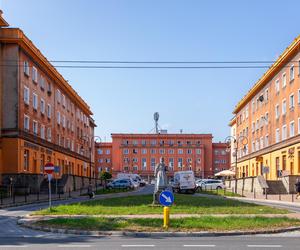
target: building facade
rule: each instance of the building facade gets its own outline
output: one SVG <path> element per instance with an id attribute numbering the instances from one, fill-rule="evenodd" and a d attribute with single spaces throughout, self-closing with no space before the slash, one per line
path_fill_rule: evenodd
<path id="1" fill-rule="evenodd" d="M 300 36 L 291 43 L 277 60 L 264 74 L 242 99 L 234 109 L 235 121 L 230 123 L 232 126 L 232 132 L 236 130 L 235 138 L 241 138 L 244 142 L 238 144 L 240 145 L 237 151 L 238 162 L 237 173 L 237 177 L 263 176 L 268 180 L 277 180 L 284 177 L 294 177 L 300 175 L 300 83 L 299 79 L 300 73 Z"/>
<path id="2" fill-rule="evenodd" d="M 112 172 L 112 143 L 106 142 L 102 142 L 98 143 L 95 143 L 95 163 L 96 173 L 98 177 L 100 173 L 104 171 L 107 172 Z"/>
<path id="3" fill-rule="evenodd" d="M 94 177 L 95 173 L 94 166 L 94 149 L 93 138 L 95 125 L 90 108 L 83 100 L 19 28 L 9 28 L 1 19 L 0 24 L 0 58 L 1 64 L 0 79 L 1 117 L 0 124 L 1 128 L 0 141 L 0 176 L 2 183 L 6 184 L 12 180 L 17 185 L 31 186 L 37 188 L 44 176 L 44 166 L 49 161 L 60 168 L 54 177 L 59 178 L 66 174 L 77 176 Z"/>
<path id="4" fill-rule="evenodd" d="M 168 173 L 171 177 L 175 171 L 189 170 L 193 170 L 196 176 L 201 177 L 212 177 L 215 173 L 224 169 L 228 169 L 230 165 L 229 153 L 226 151 L 227 145 L 223 143 L 212 143 L 212 134 L 112 134 L 112 143 L 106 143 L 98 144 L 96 151 L 97 157 L 101 162 L 96 163 L 102 171 L 107 168 L 111 170 L 114 175 L 121 172 L 130 173 L 136 173 L 146 178 L 153 178 L 155 165 L 159 163 L 160 157 L 164 157 L 166 165 L 168 166 Z M 104 161 L 111 158 L 109 163 Z"/>

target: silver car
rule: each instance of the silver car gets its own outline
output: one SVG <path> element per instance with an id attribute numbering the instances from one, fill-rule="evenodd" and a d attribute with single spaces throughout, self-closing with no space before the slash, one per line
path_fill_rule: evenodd
<path id="1" fill-rule="evenodd" d="M 202 182 L 201 182 L 200 186 L 202 190 L 207 190 L 207 191 L 211 190 L 215 190 L 224 189 L 225 187 L 225 186 L 222 180 L 206 180 Z"/>

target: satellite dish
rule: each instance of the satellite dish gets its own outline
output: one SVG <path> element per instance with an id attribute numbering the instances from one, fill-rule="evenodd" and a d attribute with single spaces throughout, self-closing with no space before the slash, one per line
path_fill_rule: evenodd
<path id="1" fill-rule="evenodd" d="M 154 120 L 157 122 L 159 119 L 159 114 L 160 113 L 156 112 L 154 114 Z"/>

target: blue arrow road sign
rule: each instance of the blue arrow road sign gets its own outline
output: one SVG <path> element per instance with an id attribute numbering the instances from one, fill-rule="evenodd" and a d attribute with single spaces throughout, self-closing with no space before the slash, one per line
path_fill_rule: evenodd
<path id="1" fill-rule="evenodd" d="M 166 191 L 161 192 L 160 196 L 159 197 L 160 204 L 164 206 L 171 206 L 173 204 L 174 200 L 174 196 L 172 192 L 166 190 Z"/>

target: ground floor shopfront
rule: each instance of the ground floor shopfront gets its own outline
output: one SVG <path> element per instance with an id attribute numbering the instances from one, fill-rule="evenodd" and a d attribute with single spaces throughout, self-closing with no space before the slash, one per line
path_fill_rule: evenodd
<path id="1" fill-rule="evenodd" d="M 266 180 L 276 180 L 281 178 L 285 176 L 296 176 L 300 175 L 300 137 L 297 136 L 296 138 L 292 138 L 284 142 L 279 143 L 242 158 L 237 165 L 237 178 L 257 176 L 261 175 L 265 177 Z"/>
<path id="2" fill-rule="evenodd" d="M 70 151 L 49 143 L 42 144 L 37 142 L 33 142 L 22 138 L 1 138 L 0 161 L 0 183 L 3 185 L 9 185 L 12 181 L 15 185 L 24 186 L 37 186 L 37 183 L 44 179 L 45 172 L 44 171 L 44 167 L 47 162 L 53 163 L 56 167 L 56 171 L 53 175 L 53 178 L 60 179 L 65 175 L 70 175 L 89 178 L 94 176 L 94 168 L 92 163 L 92 170 L 90 167 L 90 159 L 82 156 Z"/>

